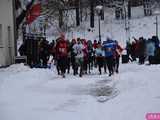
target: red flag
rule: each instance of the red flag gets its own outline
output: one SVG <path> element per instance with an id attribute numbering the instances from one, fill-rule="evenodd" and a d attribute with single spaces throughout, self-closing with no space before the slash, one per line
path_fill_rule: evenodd
<path id="1" fill-rule="evenodd" d="M 36 18 L 40 16 L 41 6 L 41 4 L 40 3 L 33 5 L 33 6 L 28 12 L 26 20 L 28 24 L 31 24 Z"/>

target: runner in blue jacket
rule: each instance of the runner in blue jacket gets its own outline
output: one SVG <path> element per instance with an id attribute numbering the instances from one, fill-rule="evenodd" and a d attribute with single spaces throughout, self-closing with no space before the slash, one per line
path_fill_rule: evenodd
<path id="1" fill-rule="evenodd" d="M 105 58 L 109 72 L 109 76 L 113 75 L 114 73 L 114 56 L 116 48 L 116 42 L 112 40 L 107 38 L 107 41 L 104 41 L 103 44 L 103 48 L 105 52 Z"/>

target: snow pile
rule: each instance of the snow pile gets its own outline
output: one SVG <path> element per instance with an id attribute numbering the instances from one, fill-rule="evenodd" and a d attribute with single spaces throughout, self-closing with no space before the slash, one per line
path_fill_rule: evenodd
<path id="1" fill-rule="evenodd" d="M 22 63 L 20 64 L 14 64 L 9 67 L 3 70 L 6 72 L 10 72 L 14 73 L 25 72 L 31 69 L 27 66 L 26 66 Z"/>

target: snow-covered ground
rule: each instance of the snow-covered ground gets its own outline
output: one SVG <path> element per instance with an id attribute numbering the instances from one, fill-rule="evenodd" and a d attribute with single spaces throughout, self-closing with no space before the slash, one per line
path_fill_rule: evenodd
<path id="1" fill-rule="evenodd" d="M 55 69 L 31 69 L 27 67 L 22 64 L 16 65 L 12 65 L 10 68 L 0 69 L 0 120 L 145 120 L 145 115 L 149 112 L 160 112 L 160 80 L 159 76 L 160 70 L 160 65 L 147 66 L 143 65 L 138 65 L 134 63 L 130 64 L 124 64 L 120 66 L 120 74 L 116 75 L 113 77 L 109 78 L 107 74 L 99 76 L 96 68 L 91 75 L 86 75 L 82 78 L 77 77 L 79 76 L 67 75 L 65 79 L 64 79 L 57 75 Z M 103 103 L 97 101 L 97 96 L 96 92 L 106 86 L 112 86 L 114 90 L 118 91 L 118 95 L 107 101 Z"/>

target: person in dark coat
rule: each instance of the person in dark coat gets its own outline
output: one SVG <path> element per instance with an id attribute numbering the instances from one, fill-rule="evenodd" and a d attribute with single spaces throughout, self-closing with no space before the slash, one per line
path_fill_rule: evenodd
<path id="1" fill-rule="evenodd" d="M 146 53 L 148 57 L 149 65 L 156 63 L 155 62 L 155 51 L 156 49 L 154 40 L 153 42 L 152 39 L 148 39 L 146 47 Z"/>
<path id="2" fill-rule="evenodd" d="M 42 67 L 47 68 L 47 64 L 49 59 L 49 44 L 47 40 L 43 39 L 40 43 L 40 60 L 42 60 Z"/>
<path id="3" fill-rule="evenodd" d="M 98 44 L 97 40 L 94 40 L 93 45 L 93 56 L 94 66 L 97 67 L 96 59 L 95 52 L 96 47 L 97 49 Z"/>
<path id="4" fill-rule="evenodd" d="M 139 39 L 139 46 L 138 50 L 139 58 L 139 64 L 144 64 L 146 55 L 145 53 L 146 49 L 146 40 L 142 37 L 140 38 Z"/>
<path id="5" fill-rule="evenodd" d="M 136 41 L 133 41 L 131 45 L 131 55 L 132 61 L 136 61 L 136 57 L 137 59 L 136 54 L 136 44 L 137 46 Z"/>
<path id="6" fill-rule="evenodd" d="M 88 46 L 88 65 L 89 73 L 91 73 L 91 69 L 93 69 L 94 61 L 94 52 L 92 42 L 91 40 L 88 40 L 87 44 Z"/>
<path id="7" fill-rule="evenodd" d="M 71 61 L 71 44 L 69 40 L 67 40 L 67 49 L 68 47 L 67 51 L 68 50 L 67 63 L 67 72 L 69 75 L 70 71 Z"/>
<path id="8" fill-rule="evenodd" d="M 69 46 L 71 57 L 71 63 L 73 71 L 73 75 L 77 75 L 78 73 L 78 71 L 76 65 L 76 59 L 75 58 L 76 54 L 75 54 L 73 46 L 76 44 L 76 40 L 74 39 L 72 39 L 70 47 Z"/>
<path id="9" fill-rule="evenodd" d="M 83 61 L 83 70 L 84 74 L 87 74 L 88 66 L 89 61 L 88 50 L 88 45 L 86 40 L 84 39 L 81 40 L 84 47 L 83 50 L 83 56 L 84 54 Z"/>
<path id="10" fill-rule="evenodd" d="M 152 36 L 152 40 L 154 43 L 156 48 L 159 48 L 159 44 L 160 42 L 157 36 Z"/>
<path id="11" fill-rule="evenodd" d="M 95 51 L 97 64 L 98 66 L 99 74 L 101 75 L 102 74 L 102 70 L 101 70 L 104 64 L 104 52 L 102 48 L 102 45 L 99 43 Z"/>

